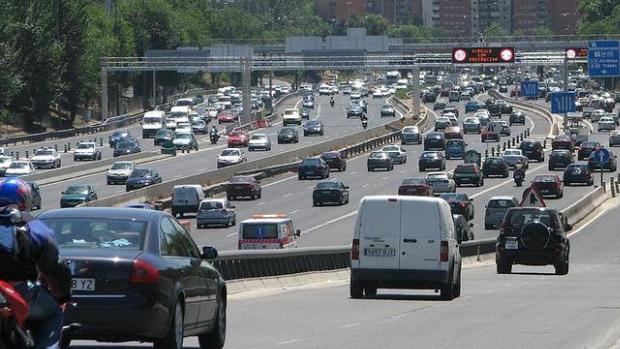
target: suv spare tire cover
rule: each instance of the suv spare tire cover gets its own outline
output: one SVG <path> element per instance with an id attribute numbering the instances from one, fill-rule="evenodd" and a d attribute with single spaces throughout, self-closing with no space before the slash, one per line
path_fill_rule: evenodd
<path id="1" fill-rule="evenodd" d="M 539 221 L 533 221 L 524 225 L 521 230 L 521 240 L 523 244 L 528 250 L 536 251 L 541 250 L 546 247 L 550 239 L 550 231 L 548 227 L 544 224 Z"/>

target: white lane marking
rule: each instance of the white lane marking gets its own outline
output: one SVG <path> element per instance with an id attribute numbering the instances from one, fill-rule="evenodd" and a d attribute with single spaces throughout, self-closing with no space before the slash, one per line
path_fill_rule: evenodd
<path id="1" fill-rule="evenodd" d="M 276 343 L 276 345 L 284 345 L 296 343 L 301 342 L 301 340 L 297 339 L 290 339 L 292 340 L 288 340 Z"/>
<path id="2" fill-rule="evenodd" d="M 311 186 L 306 187 L 306 189 L 312 189 L 315 187 L 311 185 Z"/>
<path id="3" fill-rule="evenodd" d="M 297 178 L 297 175 L 293 176 L 287 177 L 286 178 L 270 183 L 266 184 L 262 186 L 263 188 L 272 186 L 294 178 Z"/>
<path id="4" fill-rule="evenodd" d="M 292 193 L 286 193 L 288 194 L 284 194 L 283 197 L 287 197 L 292 196 Z"/>
<path id="5" fill-rule="evenodd" d="M 232 233 L 231 233 L 225 236 L 227 238 L 232 237 L 238 234 L 234 232 Z"/>
<path id="6" fill-rule="evenodd" d="M 371 185 L 368 183 L 366 185 L 365 183 L 362 187 L 363 188 L 365 188 Z"/>
<path id="7" fill-rule="evenodd" d="M 568 234 L 567 233 L 567 237 L 571 237 L 581 232 L 581 231 L 603 215 L 604 214 L 610 209 L 615 207 L 616 206 L 612 207 L 609 207 L 604 209 L 596 215 L 590 219 L 576 230 Z"/>
<path id="8" fill-rule="evenodd" d="M 535 124 L 533 120 L 528 116 L 526 116 L 526 119 L 529 120 L 532 125 L 529 129 L 530 134 L 532 134 L 535 128 Z"/>
<path id="9" fill-rule="evenodd" d="M 362 324 L 358 323 L 349 323 L 351 324 L 347 324 L 341 327 L 341 329 L 346 329 L 360 326 Z"/>
<path id="10" fill-rule="evenodd" d="M 357 174 L 357 171 L 353 171 L 349 174 L 353 175 Z"/>
<path id="11" fill-rule="evenodd" d="M 358 211 L 356 210 L 355 210 L 339 217 L 337 217 L 333 219 L 320 224 L 316 226 L 310 228 L 302 232 L 302 236 L 303 235 L 322 228 L 329 225 L 340 221 L 351 217 L 356 215 Z"/>
<path id="12" fill-rule="evenodd" d="M 293 215 L 299 212 L 301 210 L 295 210 L 293 211 L 292 211 L 287 214 L 292 215 Z"/>
<path id="13" fill-rule="evenodd" d="M 512 181 L 514 180 L 510 179 L 499 183 L 495 185 L 477 193 L 470 196 L 470 198 L 474 198 L 501 187 L 509 183 L 514 182 Z M 545 166 L 544 164 L 527 171 L 527 173 L 532 173 L 544 168 Z"/>
<path id="14" fill-rule="evenodd" d="M 403 174 L 407 171 L 404 170 L 400 170 L 400 173 Z"/>
<path id="15" fill-rule="evenodd" d="M 390 178 L 389 176 L 386 176 L 381 178 L 382 180 L 386 180 Z"/>
<path id="16" fill-rule="evenodd" d="M 256 205 L 259 206 L 266 204 L 266 202 L 260 202 Z"/>

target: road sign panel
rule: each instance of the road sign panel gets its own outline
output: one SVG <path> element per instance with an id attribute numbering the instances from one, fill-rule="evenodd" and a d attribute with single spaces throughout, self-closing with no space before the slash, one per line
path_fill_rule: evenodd
<path id="1" fill-rule="evenodd" d="M 539 82 L 536 80 L 530 80 L 528 81 L 522 81 L 521 84 L 521 96 L 528 97 L 537 97 L 538 95 Z"/>
<path id="2" fill-rule="evenodd" d="M 538 190 L 533 187 L 529 187 L 524 191 L 520 205 L 520 206 L 533 207 L 546 207 L 545 203 L 542 196 Z"/>
<path id="3" fill-rule="evenodd" d="M 586 48 L 566 48 L 565 51 L 566 57 L 569 59 L 582 58 L 586 58 L 588 55 L 588 49 Z"/>
<path id="4" fill-rule="evenodd" d="M 594 157 L 599 163 L 600 164 L 604 164 L 608 161 L 609 161 L 610 156 L 609 151 L 605 148 L 600 148 L 595 151 Z"/>
<path id="5" fill-rule="evenodd" d="M 620 75 L 620 42 L 616 40 L 602 40 L 600 41 L 590 41 L 588 51 L 588 72 L 591 77 L 608 77 Z"/>
<path id="6" fill-rule="evenodd" d="M 478 64 L 501 63 L 499 64 L 508 63 L 514 63 L 515 58 L 514 47 L 505 47 L 501 48 L 497 47 L 454 47 L 452 50 L 452 64 Z"/>
<path id="7" fill-rule="evenodd" d="M 564 113 L 575 112 L 576 108 L 575 103 L 575 92 L 569 92 L 564 91 L 560 92 L 555 92 L 551 94 L 551 113 Z"/>

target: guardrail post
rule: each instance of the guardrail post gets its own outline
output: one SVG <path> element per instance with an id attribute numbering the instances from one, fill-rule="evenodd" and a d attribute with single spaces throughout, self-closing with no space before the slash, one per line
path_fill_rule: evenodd
<path id="1" fill-rule="evenodd" d="M 71 142 L 69 142 L 68 141 L 67 146 L 68 151 L 71 151 Z"/>
<path id="2" fill-rule="evenodd" d="M 15 154 L 12 150 L 10 153 L 11 158 L 12 157 L 16 156 L 15 155 Z M 620 173 L 618 174 L 619 176 L 620 178 Z"/>
<path id="3" fill-rule="evenodd" d="M 63 147 L 64 149 L 64 153 L 67 153 L 67 147 L 66 143 Z"/>
<path id="4" fill-rule="evenodd" d="M 99 143 L 101 148 L 103 145 L 103 139 L 101 136 L 100 139 L 99 138 L 100 141 Z"/>
<path id="5" fill-rule="evenodd" d="M 525 130 L 525 133 L 526 137 L 529 137 L 530 132 L 529 128 Z"/>
<path id="6" fill-rule="evenodd" d="M 616 193 L 619 193 L 620 191 L 620 181 L 616 180 L 615 183 Z"/>
<path id="7" fill-rule="evenodd" d="M 495 147 L 491 147 L 491 155 L 494 156 L 495 156 Z"/>
<path id="8" fill-rule="evenodd" d="M 543 142 L 543 149 L 546 148 L 547 141 L 546 138 Z"/>
<path id="9" fill-rule="evenodd" d="M 485 158 L 488 158 L 488 149 L 485 149 Z"/>
<path id="10" fill-rule="evenodd" d="M 18 161 L 20 157 L 19 152 L 18 150 L 15 154 L 16 161 L 17 159 Z"/>
<path id="11" fill-rule="evenodd" d="M 29 158 L 29 151 L 27 150 L 26 149 L 25 154 L 26 158 Z"/>
<path id="12" fill-rule="evenodd" d="M 508 142 L 504 141 L 503 144 L 502 150 L 505 151 L 507 146 L 506 143 Z"/>
<path id="13" fill-rule="evenodd" d="M 612 197 L 616 197 L 616 190 L 615 179 L 614 177 L 610 177 L 610 185 L 611 189 Z"/>
<path id="14" fill-rule="evenodd" d="M 515 137 L 513 137 L 511 141 L 513 142 L 511 143 L 513 148 L 515 145 Z"/>
<path id="15" fill-rule="evenodd" d="M 58 145 L 56 144 L 54 144 L 54 148 L 57 153 L 58 150 Z"/>

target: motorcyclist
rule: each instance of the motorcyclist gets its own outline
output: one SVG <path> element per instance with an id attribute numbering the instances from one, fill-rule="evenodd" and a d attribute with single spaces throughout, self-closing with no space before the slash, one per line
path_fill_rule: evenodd
<path id="1" fill-rule="evenodd" d="M 330 103 L 331 107 L 334 107 L 335 101 L 333 96 L 331 96 L 330 99 Z"/>
<path id="2" fill-rule="evenodd" d="M 367 128 L 368 120 L 368 118 L 365 113 L 363 113 L 360 119 L 361 119 L 362 126 L 365 130 Z"/>
<path id="3" fill-rule="evenodd" d="M 525 171 L 526 173 L 525 167 L 521 164 L 516 164 L 513 173 L 513 178 L 516 184 L 519 181 L 523 182 L 523 181 L 525 177 Z"/>
<path id="4" fill-rule="evenodd" d="M 218 131 L 215 125 L 213 125 L 210 131 L 210 138 L 212 143 L 216 143 L 214 141 L 214 138 L 216 142 L 217 141 L 218 135 Z"/>
<path id="5" fill-rule="evenodd" d="M 71 274 L 69 268 L 59 260 L 59 254 L 55 238 L 54 232 L 41 221 L 36 219 L 27 212 L 31 208 L 32 194 L 30 185 L 18 178 L 8 178 L 0 181 L 0 279 L 11 283 L 16 290 L 21 294 L 28 303 L 29 307 L 28 323 L 35 343 L 34 349 L 57 348 L 59 344 L 63 323 L 63 314 L 60 304 L 65 304 L 70 300 Z"/>

